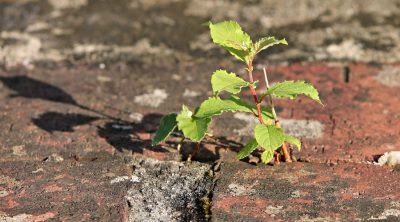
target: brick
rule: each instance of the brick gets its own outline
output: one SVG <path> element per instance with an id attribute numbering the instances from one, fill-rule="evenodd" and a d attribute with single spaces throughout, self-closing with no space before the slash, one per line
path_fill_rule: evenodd
<path id="1" fill-rule="evenodd" d="M 400 171 L 393 171 L 389 168 L 364 164 L 344 163 L 336 165 L 305 163 L 282 164 L 274 167 L 261 165 L 257 166 L 238 162 L 224 164 L 221 168 L 213 195 L 213 221 L 307 221 L 316 220 L 329 221 L 342 220 L 347 221 L 375 219 L 377 218 L 394 221 L 400 219 L 400 201 L 400 189 L 396 182 L 400 175 Z M 238 186 L 242 187 L 240 192 L 235 192 Z"/>

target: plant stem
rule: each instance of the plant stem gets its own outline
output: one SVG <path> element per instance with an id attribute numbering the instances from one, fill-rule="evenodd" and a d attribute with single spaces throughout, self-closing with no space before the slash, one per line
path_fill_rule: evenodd
<path id="1" fill-rule="evenodd" d="M 259 101 L 257 94 L 253 85 L 250 85 L 250 90 L 253 96 L 255 104 L 256 104 L 257 111 L 257 115 L 259 120 L 261 124 L 264 124 L 264 121 L 261 112 L 261 101 Z M 254 82 L 253 77 L 253 72 L 252 74 L 253 68 L 251 60 L 248 65 L 248 73 L 250 82 L 252 83 Z"/>
<path id="2" fill-rule="evenodd" d="M 192 161 L 192 158 L 198 154 L 200 150 L 200 144 L 202 143 L 198 142 L 196 144 L 196 148 L 194 152 L 190 154 L 189 155 L 187 161 L 190 162 Z"/>
<path id="3" fill-rule="evenodd" d="M 269 101 L 271 108 L 272 113 L 274 118 L 275 124 L 279 122 L 279 120 L 275 110 L 274 104 L 272 98 L 272 96 L 268 94 L 264 94 L 269 98 Z M 263 68 L 265 81 L 266 85 L 266 88 L 268 91 L 269 87 L 269 83 L 265 67 Z M 264 98 L 263 96 L 262 98 Z"/>
<path id="4" fill-rule="evenodd" d="M 280 163 L 280 153 L 276 151 L 274 152 L 275 156 L 275 160 L 274 165 L 279 165 Z"/>
<path id="5" fill-rule="evenodd" d="M 292 160 L 287 146 L 285 142 L 282 145 L 282 149 L 284 156 L 286 162 L 292 162 Z M 276 126 L 279 128 L 281 128 L 280 122 L 276 123 Z"/>
<path id="6" fill-rule="evenodd" d="M 278 117 L 275 110 L 274 104 L 272 98 L 272 96 L 268 94 L 270 104 L 272 112 L 274 118 L 275 124 L 278 128 L 281 128 L 281 125 Z M 282 149 L 284 156 L 286 162 L 292 162 L 286 143 L 284 142 L 282 145 Z M 269 88 L 269 84 L 267 76 L 267 73 L 265 67 L 263 69 L 265 79 L 266 87 L 267 91 Z"/>
<path id="7" fill-rule="evenodd" d="M 181 150 L 181 147 L 185 139 L 185 138 L 183 135 L 177 146 L 177 150 L 180 154 Z"/>
<path id="8" fill-rule="evenodd" d="M 261 124 L 265 124 L 261 113 L 261 104 L 262 100 L 259 100 L 256 92 L 253 85 L 250 85 L 250 90 L 253 96 L 256 105 L 258 118 Z M 275 121 L 275 125 L 280 128 L 281 128 L 281 126 L 275 110 L 271 95 L 268 95 L 271 106 L 273 116 Z M 286 162 L 292 162 L 285 142 L 282 145 L 282 149 L 285 159 Z M 248 73 L 250 82 L 252 83 L 254 82 L 253 77 L 253 68 L 251 60 L 248 65 Z M 269 85 L 265 68 L 264 69 L 264 74 L 267 90 L 269 87 Z"/>

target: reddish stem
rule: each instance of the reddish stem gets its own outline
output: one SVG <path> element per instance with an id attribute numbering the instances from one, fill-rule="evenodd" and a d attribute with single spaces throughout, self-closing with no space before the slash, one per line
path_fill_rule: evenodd
<path id="1" fill-rule="evenodd" d="M 282 145 L 282 149 L 284 156 L 286 162 L 292 162 L 292 160 L 287 146 L 285 142 Z M 279 128 L 281 128 L 280 122 L 278 122 L 280 121 L 276 122 L 276 126 Z"/>
<path id="2" fill-rule="evenodd" d="M 259 100 L 256 92 L 253 86 L 254 85 L 250 85 L 250 90 L 252 94 L 256 105 L 258 118 L 261 124 L 264 124 L 264 121 L 261 112 L 261 102 L 263 102 Z M 283 154 L 284 152 L 285 161 L 288 162 L 292 162 L 290 156 L 288 149 L 285 143 L 283 143 L 282 148 Z M 254 82 L 253 77 L 253 70 L 252 61 L 250 61 L 248 65 L 248 73 L 250 82 L 252 83 Z M 276 123 L 277 127 L 280 127 L 280 124 L 278 120 Z M 277 160 L 278 162 L 277 163 L 279 164 L 279 155 L 276 155 Z M 277 120 L 277 118 L 274 119 Z M 271 103 L 272 105 L 272 100 Z"/>
<path id="3" fill-rule="evenodd" d="M 264 121 L 261 112 L 261 101 L 259 101 L 257 94 L 253 85 L 250 85 L 250 90 L 252 94 L 256 105 L 258 118 L 261 124 L 264 124 Z M 248 73 L 250 82 L 253 83 L 254 81 L 253 79 L 253 75 L 252 70 L 253 72 L 252 62 L 249 62 L 248 67 Z"/>

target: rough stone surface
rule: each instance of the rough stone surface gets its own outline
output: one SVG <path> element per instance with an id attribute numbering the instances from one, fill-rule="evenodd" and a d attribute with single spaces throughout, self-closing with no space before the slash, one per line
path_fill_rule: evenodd
<path id="1" fill-rule="evenodd" d="M 324 126 L 321 122 L 313 120 L 308 120 L 286 119 L 280 119 L 282 126 L 287 134 L 298 137 L 308 139 L 316 139 L 320 138 L 323 134 Z M 235 113 L 234 116 L 237 119 L 245 121 L 247 124 L 246 126 L 240 129 L 236 129 L 233 131 L 237 133 L 241 136 L 252 136 L 253 134 L 254 127 L 259 123 L 258 119 L 253 116 L 255 115 L 244 113 Z"/>
<path id="2" fill-rule="evenodd" d="M 0 221 L 44 221 L 54 219 L 64 221 L 79 221 L 83 220 L 104 221 L 116 220 L 121 221 L 128 217 L 127 210 L 128 207 L 124 198 L 128 189 L 127 186 L 130 183 L 110 183 L 111 178 L 132 174 L 130 169 L 125 165 L 123 159 L 104 156 L 103 158 L 87 161 L 78 161 L 72 158 L 61 163 L 26 161 L 4 161 L 0 162 L 0 190 L 4 193 L 0 197 Z"/>
<path id="3" fill-rule="evenodd" d="M 140 103 L 138 104 L 157 108 L 168 96 L 168 94 L 162 89 L 153 89 L 155 90 L 151 93 L 136 96 L 133 102 Z"/>
<path id="4" fill-rule="evenodd" d="M 177 60 L 189 60 L 195 56 L 214 56 L 221 53 L 208 53 L 210 49 L 217 51 L 207 36 L 207 29 L 199 25 L 209 20 L 218 21 L 226 19 L 237 19 L 246 29 L 257 37 L 268 34 L 287 37 L 291 48 L 284 50 L 282 46 L 272 50 L 272 55 L 268 58 L 275 60 L 316 61 L 320 60 L 378 62 L 396 62 L 400 60 L 399 27 L 399 3 L 395 0 L 386 0 L 378 2 L 371 0 L 334 0 L 325 3 L 308 0 L 285 2 L 274 0 L 248 1 L 207 0 L 199 2 L 195 0 L 139 1 L 115 0 L 112 5 L 108 2 L 80 0 L 50 0 L 46 1 L 24 0 L 13 1 L 3 0 L 0 3 L 1 34 L 0 41 L 2 48 L 17 56 L 0 61 L 10 66 L 20 63 L 28 64 L 48 60 L 77 60 L 92 62 L 117 61 L 123 59 L 142 62 L 149 65 L 168 65 Z M 29 53 L 25 55 L 19 54 L 24 50 Z M 19 33 L 11 36 L 7 33 Z"/>
<path id="5" fill-rule="evenodd" d="M 88 0 L 49 0 L 49 3 L 56 9 L 62 9 L 75 8 L 79 8 L 84 6 L 88 4 Z"/>
<path id="6" fill-rule="evenodd" d="M 287 134 L 301 138 L 310 139 L 318 139 L 322 137 L 324 130 L 324 126 L 321 122 L 313 120 L 304 120 L 286 119 L 282 119 L 281 122 L 282 126 Z"/>
<path id="7" fill-rule="evenodd" d="M 281 81 L 285 79 L 305 79 L 315 85 L 319 89 L 324 106 L 319 105 L 306 98 L 302 97 L 294 101 L 288 100 L 276 100 L 276 106 L 278 114 L 282 119 L 286 131 L 302 138 L 303 148 L 301 152 L 294 150 L 294 155 L 298 160 L 324 163 L 341 161 L 356 162 L 373 161 L 377 155 L 381 155 L 386 152 L 398 150 L 400 144 L 399 129 L 400 119 L 397 111 L 399 107 L 399 98 L 394 96 L 399 87 L 388 87 L 375 79 L 386 66 L 361 64 L 352 64 L 348 66 L 350 74 L 349 82 L 345 81 L 343 70 L 344 66 L 337 64 L 330 64 L 305 63 L 285 65 L 268 66 L 272 82 Z M 238 119 L 240 123 L 232 124 L 232 117 L 228 116 L 218 119 L 213 127 L 214 134 L 225 136 L 237 141 L 241 140 L 235 134 L 247 137 L 253 134 L 252 130 L 257 121 L 253 116 L 246 114 L 234 114 L 233 118 Z M 263 76 L 261 72 L 256 71 L 255 78 L 260 80 Z M 261 92 L 264 86 L 261 82 L 258 88 Z M 249 92 L 243 91 L 247 96 L 251 99 Z M 242 138 L 242 142 L 248 140 Z"/>
<path id="8" fill-rule="evenodd" d="M 162 221 L 206 221 L 206 213 L 203 204 L 206 204 L 200 200 L 209 198 L 212 187 L 212 173 L 209 165 L 194 163 L 163 162 L 152 160 L 147 160 L 137 159 L 132 162 L 135 171 L 133 175 L 135 180 L 126 197 L 128 199 L 130 215 L 128 220 L 133 222 L 140 221 L 147 221 L 151 222 Z"/>
<path id="9" fill-rule="evenodd" d="M 399 165 L 400 165 L 400 151 L 390 151 L 392 152 L 388 152 L 384 153 L 381 157 L 379 157 L 378 161 L 377 161 L 379 165 L 383 166 L 384 165 L 388 165 L 393 167 Z"/>
<path id="10" fill-rule="evenodd" d="M 252 166 L 248 164 L 228 163 L 221 167 L 213 198 L 213 221 L 364 221 L 375 220 L 396 221 L 400 220 L 399 207 L 400 189 L 396 182 L 399 176 L 399 171 L 392 171 L 378 166 L 362 164 L 340 164 L 336 165 L 301 163 L 285 164 L 273 167 L 267 166 Z M 241 186 L 241 189 L 236 188 L 234 193 L 231 188 Z"/>
<path id="11" fill-rule="evenodd" d="M 0 127 L 1 143 L 1 162 L 13 163 L 31 161 L 66 165 L 72 157 L 80 160 L 101 159 L 105 155 L 130 157 L 134 153 L 161 160 L 179 160 L 183 158 L 177 153 L 174 142 L 179 138 L 173 138 L 161 146 L 151 147 L 150 140 L 162 114 L 179 110 L 182 102 L 194 107 L 207 96 L 206 87 L 200 87 L 198 82 L 189 79 L 182 73 L 179 81 L 167 75 L 160 76 L 152 71 L 133 66 L 122 70 L 116 65 L 101 69 L 97 66 L 91 68 L 83 66 L 71 69 L 67 67 L 59 67 L 56 74 L 51 70 L 40 68 L 24 71 L 24 77 L 19 70 L 2 70 L 0 93 L 3 103 L 0 109 L 2 116 Z M 288 65 L 282 64 L 270 65 L 271 81 L 278 81 L 284 79 L 306 79 L 314 84 L 320 90 L 324 108 L 303 97 L 295 101 L 276 100 L 278 113 L 283 119 L 301 120 L 304 124 L 317 121 L 324 126 L 313 132 L 322 137 L 302 137 L 303 150 L 293 152 L 297 160 L 315 163 L 335 163 L 373 161 L 375 157 L 390 151 L 395 151 L 399 145 L 399 128 L 393 126 L 399 125 L 398 106 L 398 97 L 390 96 L 396 94 L 397 87 L 388 87 L 375 79 L 384 66 L 357 63 L 349 65 L 350 73 L 350 83 L 343 80 L 343 66 L 336 64 L 304 63 L 295 63 Z M 238 163 L 235 156 L 242 145 L 237 142 L 245 142 L 246 136 L 242 138 L 234 131 L 248 128 L 249 122 L 239 118 L 237 124 L 231 121 L 234 116 L 229 114 L 219 117 L 211 128 L 214 134 L 224 136 L 215 141 L 209 140 L 204 143 L 200 152 L 193 160 L 208 162 L 223 160 L 227 163 Z M 144 105 L 135 104 L 131 98 L 137 95 L 141 95 L 153 84 L 151 78 L 159 78 L 170 95 L 157 109 Z M 193 87 L 195 91 L 202 92 L 201 96 L 185 100 L 181 92 L 187 87 Z M 36 215 L 21 206 L 21 210 L 14 213 L 8 209 L 3 211 L 10 217 L 22 214 Z M 98 83 L 96 76 L 113 76 L 112 82 Z M 183 156 L 187 156 L 193 149 L 193 144 L 185 143 L 183 147 Z M 47 191 L 62 192 L 59 187 L 49 183 Z M 131 120 L 131 113 L 143 113 L 141 120 Z M 202 65 L 195 65 L 190 68 L 201 74 L 204 70 Z M 122 183 L 131 183 L 132 178 L 128 175 L 122 175 Z M 240 186 L 231 187 L 232 192 L 241 193 L 240 183 L 235 183 Z M 136 78 L 146 71 L 151 77 L 144 79 Z M 119 175 L 106 180 L 109 185 Z M 268 210 L 274 212 L 280 209 L 278 205 Z M 263 76 L 257 71 L 254 76 L 259 79 Z M 250 95 L 244 90 L 244 97 L 250 99 Z M 40 173 L 42 169 L 31 169 Z M 259 90 L 264 86 L 260 83 Z"/>
<path id="12" fill-rule="evenodd" d="M 400 67 L 385 67 L 376 77 L 377 80 L 383 84 L 392 87 L 400 86 Z"/>
<path id="13" fill-rule="evenodd" d="M 127 204 L 128 193 L 154 202 L 152 191 L 160 198 L 157 212 L 174 211 L 166 216 L 188 220 L 203 220 L 197 204 L 192 205 L 192 213 L 182 213 L 186 203 L 196 203 L 209 182 L 201 172 L 206 171 L 202 164 L 184 164 L 179 162 L 194 151 L 194 144 L 184 141 L 181 155 L 175 148 L 180 136 L 176 133 L 165 143 L 152 147 L 150 141 L 163 114 L 179 111 L 183 102 L 192 109 L 212 94 L 208 78 L 215 69 L 226 69 L 246 78 L 244 67 L 211 42 L 205 22 L 232 19 L 239 21 L 254 39 L 267 35 L 288 39 L 289 46 L 277 46 L 260 55 L 255 62 L 255 81 L 263 79 L 262 69 L 265 65 L 272 83 L 288 79 L 306 79 L 319 89 L 324 106 L 320 106 L 302 96 L 294 101 L 276 100 L 276 108 L 286 130 L 302 139 L 302 151 L 293 150 L 294 159 L 303 163 L 256 168 L 251 165 L 259 163 L 259 152 L 241 162 L 236 159 L 236 154 L 251 135 L 256 119 L 248 115 L 227 113 L 216 118 L 209 130 L 218 138 L 206 138 L 194 159 L 222 169 L 215 191 L 212 215 L 214 221 L 334 221 L 369 220 L 398 221 L 400 206 L 397 182 L 399 168 L 369 164 L 379 159 L 383 154 L 398 151 L 400 146 L 399 83 L 400 39 L 400 4 L 395 0 L 342 0 L 320 1 L 307 0 L 289 1 L 267 0 L 250 1 L 206 0 L 116 0 L 112 1 L 62 0 L 0 0 L 0 221 L 72 221 L 83 220 L 106 221 L 128 221 L 150 212 L 141 208 L 145 203 Z M 183 192 L 166 192 L 161 180 Z M 244 89 L 240 96 L 251 102 L 251 94 Z M 261 93 L 265 87 L 262 80 L 257 88 Z M 198 188 L 196 192 L 188 196 L 189 190 Z M 144 214 L 135 215 L 137 208 Z M 150 184 L 157 188 L 151 191 Z"/>

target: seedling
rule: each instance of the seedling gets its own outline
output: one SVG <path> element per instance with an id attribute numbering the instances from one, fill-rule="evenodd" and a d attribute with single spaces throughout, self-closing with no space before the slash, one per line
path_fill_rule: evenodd
<path id="1" fill-rule="evenodd" d="M 301 150 L 301 143 L 298 138 L 285 134 L 280 125 L 280 123 L 274 107 L 273 98 L 286 98 L 293 99 L 300 95 L 304 95 L 316 101 L 321 104 L 317 90 L 312 85 L 302 81 L 286 81 L 278 83 L 272 86 L 269 85 L 266 71 L 264 67 L 264 75 L 266 84 L 266 88 L 261 95 L 257 95 L 256 90 L 257 81 L 253 81 L 253 61 L 257 54 L 270 47 L 277 44 L 281 44 L 288 45 L 285 39 L 278 40 L 273 37 L 265 37 L 253 42 L 248 34 L 244 32 L 239 24 L 234 21 L 225 21 L 223 22 L 214 24 L 210 22 L 209 25 L 211 37 L 214 43 L 221 46 L 236 58 L 245 64 L 248 75 L 248 81 L 246 81 L 235 74 L 224 70 L 217 70 L 212 74 L 211 81 L 213 96 L 204 101 L 193 112 L 184 104 L 180 113 L 172 113 L 165 116 L 161 119 L 160 125 L 153 138 L 152 144 L 155 145 L 163 141 L 173 132 L 176 127 L 183 133 L 183 137 L 182 142 L 186 138 L 197 143 L 197 152 L 200 143 L 207 134 L 208 128 L 212 118 L 225 112 L 242 112 L 253 113 L 259 122 L 254 129 L 254 135 L 237 155 L 238 159 L 242 159 L 248 156 L 258 148 L 262 149 L 261 159 L 263 163 L 268 163 L 275 157 L 279 162 L 279 148 L 283 152 L 285 161 L 291 162 L 291 158 L 286 143 L 292 144 Z M 252 105 L 237 97 L 243 88 L 249 88 L 254 100 L 254 104 Z M 231 96 L 226 99 L 220 97 L 220 92 L 227 92 Z M 269 107 L 262 107 L 264 99 Z"/>

